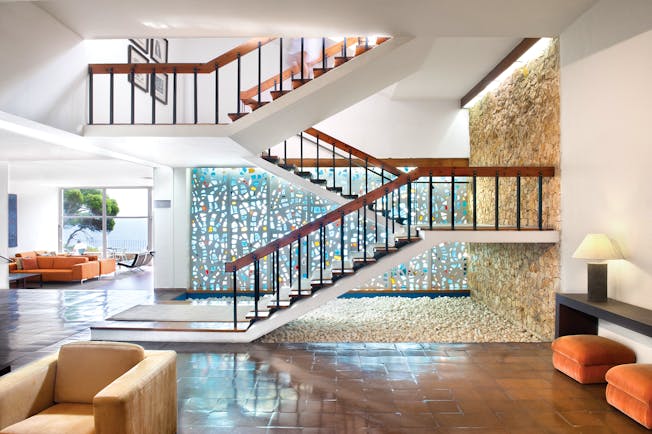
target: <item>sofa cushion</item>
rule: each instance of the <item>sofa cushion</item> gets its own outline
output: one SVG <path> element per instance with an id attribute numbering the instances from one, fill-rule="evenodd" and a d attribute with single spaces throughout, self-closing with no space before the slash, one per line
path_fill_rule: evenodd
<path id="1" fill-rule="evenodd" d="M 22 259 L 22 266 L 24 270 L 31 270 L 39 268 L 38 263 L 36 258 L 28 257 L 26 257 Z"/>
<path id="2" fill-rule="evenodd" d="M 59 352 L 55 385 L 55 402 L 91 404 L 94 396 L 101 390 L 144 359 L 144 351 L 142 347 L 133 344 L 110 342 L 74 342 L 61 347 Z"/>
<path id="3" fill-rule="evenodd" d="M 80 256 L 75 256 L 67 257 L 58 256 L 54 257 L 44 257 L 41 259 L 48 259 L 52 260 L 52 268 L 61 269 L 66 269 L 70 268 L 74 265 L 81 263 L 88 262 L 88 258 Z"/>
<path id="4" fill-rule="evenodd" d="M 606 396 L 607 402 L 649 429 L 652 429 L 652 364 L 626 364 L 617 366 L 609 370 L 606 375 L 606 379 L 608 383 L 606 390 Z"/>
<path id="5" fill-rule="evenodd" d="M 43 282 L 51 282 L 49 281 L 58 282 L 67 282 L 73 280 L 73 273 L 71 269 L 62 270 L 52 269 L 38 269 L 36 270 L 32 270 L 33 272 L 41 274 L 41 278 Z"/>
<path id="6" fill-rule="evenodd" d="M 58 434 L 63 433 L 92 434 L 95 432 L 94 425 L 93 405 L 83 404 L 71 404 L 67 403 L 54 405 L 31 417 L 9 426 L 1 430 L 0 434 Z"/>

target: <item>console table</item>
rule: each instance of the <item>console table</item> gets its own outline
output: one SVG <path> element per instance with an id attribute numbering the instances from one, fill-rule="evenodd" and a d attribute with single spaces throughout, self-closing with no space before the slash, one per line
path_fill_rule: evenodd
<path id="1" fill-rule="evenodd" d="M 602 319 L 639 333 L 652 337 L 652 310 L 647 309 L 611 299 L 606 302 L 592 302 L 587 300 L 587 294 L 556 293 L 556 310 L 555 337 L 574 334 L 598 334 L 598 320 Z"/>

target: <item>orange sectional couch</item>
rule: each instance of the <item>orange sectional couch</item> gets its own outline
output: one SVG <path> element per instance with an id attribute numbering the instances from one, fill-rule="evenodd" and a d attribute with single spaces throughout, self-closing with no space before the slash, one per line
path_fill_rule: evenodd
<path id="1" fill-rule="evenodd" d="M 22 257 L 23 269 L 19 269 L 16 263 L 9 264 L 9 273 L 40 273 L 44 282 L 53 281 L 82 281 L 100 276 L 100 263 L 97 261 L 89 261 L 89 258 L 82 256 L 72 256 L 68 257 L 62 256 L 25 256 L 26 252 L 17 257 Z"/>

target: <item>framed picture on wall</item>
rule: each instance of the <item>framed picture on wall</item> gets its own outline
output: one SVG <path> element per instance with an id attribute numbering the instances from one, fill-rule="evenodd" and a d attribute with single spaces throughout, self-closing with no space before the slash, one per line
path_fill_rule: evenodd
<path id="1" fill-rule="evenodd" d="M 155 76 L 155 87 L 154 85 L 155 98 L 163 104 L 167 104 L 168 98 L 168 74 L 161 73 L 157 73 Z"/>
<path id="2" fill-rule="evenodd" d="M 128 49 L 128 63 L 149 63 L 149 59 L 143 54 L 133 46 L 130 45 Z M 134 84 L 145 92 L 149 92 L 149 75 L 142 73 L 140 74 L 134 74 Z M 128 80 L 131 84 L 131 74 L 127 74 Z"/>
<path id="3" fill-rule="evenodd" d="M 140 38 L 142 39 L 130 39 L 130 40 L 140 51 L 146 55 L 149 53 L 149 41 L 148 39 L 144 39 Z"/>
<path id="4" fill-rule="evenodd" d="M 155 38 L 151 40 L 151 48 L 150 55 L 152 60 L 159 63 L 167 63 L 168 59 L 168 40 L 163 38 Z"/>

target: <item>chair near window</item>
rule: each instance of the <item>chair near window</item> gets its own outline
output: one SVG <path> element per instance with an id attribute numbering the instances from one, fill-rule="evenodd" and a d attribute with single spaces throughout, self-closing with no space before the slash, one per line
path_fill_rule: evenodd
<path id="1" fill-rule="evenodd" d="M 135 254 L 131 261 L 125 262 L 118 262 L 118 265 L 123 266 L 127 268 L 140 270 L 142 271 L 141 267 L 145 266 L 150 264 L 154 256 L 155 251 L 148 251 L 146 252 L 142 252 Z"/>

